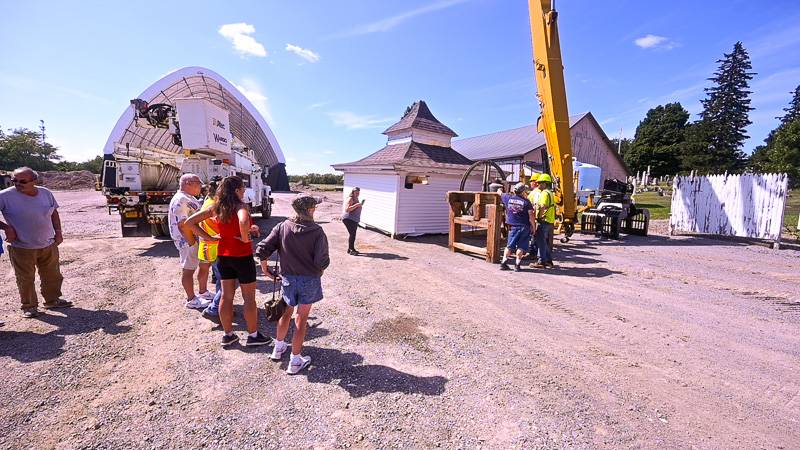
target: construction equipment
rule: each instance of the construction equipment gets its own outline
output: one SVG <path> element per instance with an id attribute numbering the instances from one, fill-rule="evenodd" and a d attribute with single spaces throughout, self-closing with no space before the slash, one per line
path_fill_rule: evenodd
<path id="1" fill-rule="evenodd" d="M 546 144 L 547 158 L 542 158 L 546 171 L 553 177 L 553 187 L 557 208 L 557 219 L 564 233 L 563 241 L 568 240 L 574 231 L 577 220 L 576 202 L 573 181 L 573 163 L 567 102 L 557 22 L 558 15 L 553 6 L 554 0 L 529 0 L 530 23 L 533 45 L 533 55 L 538 98 L 541 114 L 537 122 L 538 131 L 544 133 Z"/>
<path id="2" fill-rule="evenodd" d="M 539 132 L 544 132 L 547 154 L 543 155 L 544 171 L 550 173 L 554 180 L 553 185 L 557 208 L 557 219 L 556 230 L 562 229 L 564 235 L 561 241 L 566 243 L 574 232 L 577 221 L 577 207 L 576 188 L 573 181 L 573 163 L 566 93 L 557 22 L 558 14 L 554 7 L 555 0 L 529 0 L 529 9 L 537 92 L 541 113 L 537 126 Z M 595 232 L 607 237 L 619 239 L 619 232 L 646 235 L 649 222 L 649 210 L 636 208 L 630 197 L 632 190 L 627 188 L 626 183 L 609 179 L 604 186 L 603 195 L 597 207 L 582 213 L 581 223 L 586 232 Z"/>
<path id="3" fill-rule="evenodd" d="M 134 236 L 165 236 L 169 234 L 167 221 L 169 202 L 178 189 L 178 178 L 185 173 L 194 173 L 205 183 L 231 175 L 238 175 L 243 179 L 246 187 L 244 199 L 252 211 L 260 211 L 263 218 L 270 218 L 272 208 L 271 187 L 266 183 L 267 169 L 258 162 L 253 152 L 242 144 L 230 131 L 228 111 L 203 98 L 174 99 L 175 104 L 160 103 L 151 105 L 140 99 L 130 101 L 134 112 L 134 124 L 143 134 L 154 128 L 169 129 L 172 143 L 181 147 L 184 153 L 177 153 L 153 146 L 134 147 L 128 144 L 114 143 L 113 152 L 105 154 L 101 185 L 109 212 L 115 211 L 119 213 L 123 237 Z"/>
<path id="4" fill-rule="evenodd" d="M 619 239 L 622 233 L 646 236 L 648 231 L 650 215 L 649 210 L 636 207 L 631 198 L 633 191 L 633 186 L 626 182 L 618 180 L 606 180 L 597 205 L 582 212 L 581 217 L 581 233 L 593 233 L 598 236 Z"/>

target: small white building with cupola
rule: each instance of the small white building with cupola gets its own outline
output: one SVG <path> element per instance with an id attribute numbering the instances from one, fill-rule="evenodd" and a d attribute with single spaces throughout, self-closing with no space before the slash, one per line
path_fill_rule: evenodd
<path id="1" fill-rule="evenodd" d="M 448 233 L 449 227 L 449 206 L 446 200 L 446 192 L 459 190 L 461 177 L 473 162 L 452 148 L 451 141 L 457 134 L 433 116 L 425 102 L 420 100 L 408 108 L 400 121 L 391 126 L 382 133 L 387 136 L 386 146 L 359 160 L 347 163 L 333 164 L 333 168 L 344 173 L 344 187 L 343 194 L 345 203 L 354 187 L 360 187 L 360 198 L 365 200 L 360 225 L 380 230 L 392 236 Z M 481 178 L 471 177 L 465 190 L 480 190 Z"/>

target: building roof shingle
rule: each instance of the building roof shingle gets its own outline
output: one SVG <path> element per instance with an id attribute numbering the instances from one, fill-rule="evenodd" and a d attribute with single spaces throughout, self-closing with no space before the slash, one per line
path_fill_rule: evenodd
<path id="1" fill-rule="evenodd" d="M 462 169 L 470 165 L 472 161 L 450 148 L 418 143 L 411 141 L 403 143 L 388 145 L 374 153 L 360 160 L 348 163 L 336 164 L 332 166 L 337 170 L 348 167 L 374 166 L 391 165 L 414 166 L 430 168 L 449 168 Z"/>
<path id="2" fill-rule="evenodd" d="M 414 103 L 401 120 L 385 130 L 382 134 L 388 134 L 392 132 L 414 128 L 447 135 L 455 138 L 457 135 L 454 131 L 440 122 L 431 112 L 423 100 Z"/>

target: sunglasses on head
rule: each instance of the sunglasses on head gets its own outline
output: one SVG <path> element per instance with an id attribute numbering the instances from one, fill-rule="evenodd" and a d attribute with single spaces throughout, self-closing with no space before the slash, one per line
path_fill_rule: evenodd
<path id="1" fill-rule="evenodd" d="M 24 180 L 12 179 L 11 182 L 15 184 L 19 184 L 23 185 L 34 182 L 32 181 L 34 180 Z"/>

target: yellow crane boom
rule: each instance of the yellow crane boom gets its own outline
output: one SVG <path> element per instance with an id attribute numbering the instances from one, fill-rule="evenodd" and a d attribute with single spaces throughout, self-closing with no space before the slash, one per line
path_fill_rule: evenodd
<path id="1" fill-rule="evenodd" d="M 554 181 L 553 185 L 556 201 L 560 208 L 562 225 L 567 238 L 572 234 L 577 220 L 576 203 L 573 180 L 573 163 L 567 101 L 557 22 L 558 13 L 554 8 L 554 0 L 529 0 L 529 6 L 537 95 L 540 104 L 541 114 L 537 126 L 539 131 L 544 132 L 551 171 Z"/>

